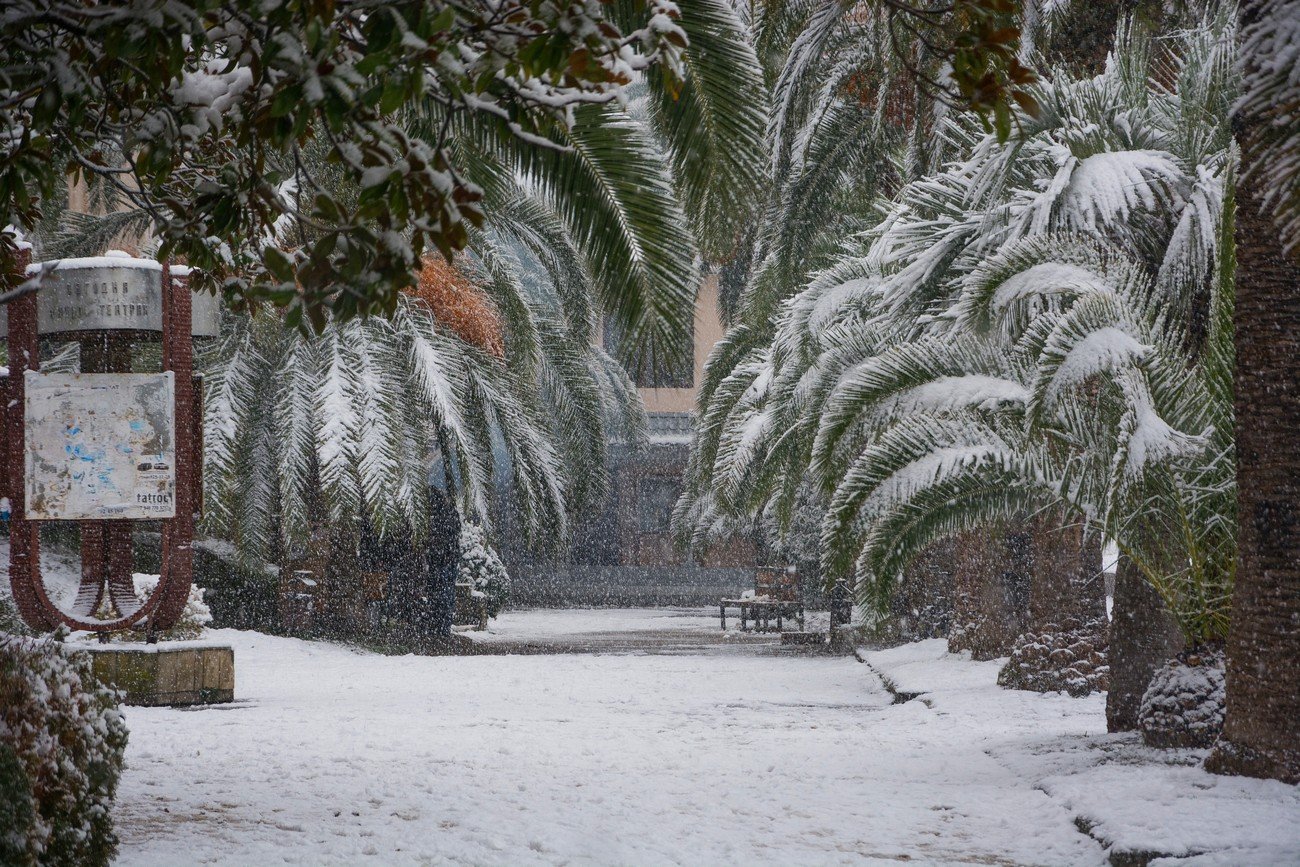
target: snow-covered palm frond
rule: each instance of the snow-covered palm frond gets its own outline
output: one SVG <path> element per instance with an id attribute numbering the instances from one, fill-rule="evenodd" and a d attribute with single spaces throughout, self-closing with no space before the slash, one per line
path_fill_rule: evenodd
<path id="1" fill-rule="evenodd" d="M 204 370 L 204 416 L 205 506 L 209 520 L 218 525 L 230 526 L 236 523 L 240 503 L 230 490 L 237 475 L 237 461 L 241 453 L 241 435 L 249 428 L 258 403 L 259 375 L 266 362 L 254 342 L 254 323 L 248 320 L 230 317 L 220 344 L 201 356 L 200 363 Z"/>
<path id="2" fill-rule="evenodd" d="M 523 148 L 508 141 L 500 144 L 529 181 L 562 218 L 569 233 L 599 269 L 591 269 L 601 308 L 613 318 L 627 338 L 627 350 L 634 353 L 646 349 L 667 357 L 686 351 L 685 340 L 700 278 L 696 260 L 696 248 L 685 215 L 677 201 L 669 165 L 646 128 L 611 106 L 588 106 L 578 110 L 572 127 L 553 131 L 563 149 Z"/>
<path id="3" fill-rule="evenodd" d="M 820 479 L 835 479 L 851 456 L 857 454 L 863 439 L 897 419 L 920 413 L 928 415 L 967 409 L 998 412 L 1014 407 L 1023 408 L 1028 393 L 996 349 L 975 338 L 954 341 L 938 337 L 924 337 L 916 341 L 898 344 L 864 359 L 843 374 L 824 404 L 810 457 L 812 470 Z"/>
<path id="4" fill-rule="evenodd" d="M 356 403 L 366 397 L 359 380 L 354 347 L 340 328 L 336 326 L 326 330 L 322 336 L 320 377 L 314 395 L 316 413 L 319 423 L 316 432 L 316 445 L 321 487 L 331 511 L 331 519 L 337 522 L 349 516 L 360 514 L 363 503 L 361 486 L 357 468 L 361 445 L 359 441 L 360 425 Z"/>
<path id="5" fill-rule="evenodd" d="M 1135 214 L 1156 214 L 1179 211 L 1187 180 L 1185 173 L 1172 154 L 1156 150 L 1101 151 L 1084 157 L 1063 153 L 1059 169 L 1044 191 L 1031 202 L 1024 218 L 1028 232 L 1039 234 L 1051 231 L 1102 234 L 1133 219 Z"/>
<path id="6" fill-rule="evenodd" d="M 281 519 L 286 537 L 297 539 L 303 538 L 310 532 L 311 516 L 311 499 L 314 490 L 317 466 L 315 448 L 316 415 L 312 388 L 319 365 L 314 355 L 315 348 L 305 337 L 297 336 L 287 340 L 274 376 L 277 392 L 272 401 L 275 427 L 279 434 L 276 440 L 277 453 L 274 461 L 281 469 L 279 477 Z"/>
<path id="7" fill-rule="evenodd" d="M 649 73 L 651 117 L 667 148 L 678 193 L 694 234 L 710 258 L 730 257 L 759 207 L 760 188 L 768 156 L 765 128 L 768 122 L 768 94 L 762 79 L 761 66 L 747 29 L 727 0 L 698 0 L 682 6 L 680 24 L 691 44 L 682 52 L 683 80 L 675 92 L 658 78 L 658 66 Z"/>
<path id="8" fill-rule="evenodd" d="M 979 481 L 979 490 L 991 484 L 1022 492 L 1015 500 L 1018 504 L 1028 497 L 1046 498 L 1042 491 L 1034 492 L 1034 483 L 1045 485 L 1028 467 L 1019 427 L 992 425 L 974 415 L 960 413 L 943 416 L 919 415 L 901 420 L 882 431 L 855 458 L 834 489 L 823 524 L 824 568 L 837 577 L 852 574 L 856 565 L 870 567 L 868 572 L 858 571 L 870 583 L 891 582 L 898 570 L 891 570 L 887 564 L 904 565 L 896 547 L 903 536 L 885 537 L 878 531 L 883 522 L 898 522 L 899 515 L 925 508 L 924 503 L 933 491 L 942 491 L 946 502 L 952 499 L 953 488 Z"/>
<path id="9" fill-rule="evenodd" d="M 806 4 L 810 8 L 785 54 L 785 61 L 773 86 L 773 108 L 767 136 L 773 144 L 774 169 L 780 170 L 786 162 L 793 137 L 790 132 L 800 126 L 800 119 L 815 105 L 813 101 L 824 85 L 822 74 L 828 54 L 834 55 L 828 49 L 845 20 L 855 9 L 856 4 L 842 0 L 820 0 L 815 4 Z"/>

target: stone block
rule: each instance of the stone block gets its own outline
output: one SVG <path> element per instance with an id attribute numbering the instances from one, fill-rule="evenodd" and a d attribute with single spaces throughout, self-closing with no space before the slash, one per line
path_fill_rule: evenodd
<path id="1" fill-rule="evenodd" d="M 234 672 L 233 649 L 227 646 L 173 642 L 156 645 L 93 645 L 84 649 L 92 655 L 92 668 L 100 682 L 124 692 L 124 704 L 139 706 L 180 706 L 232 702 L 234 698 Z"/>

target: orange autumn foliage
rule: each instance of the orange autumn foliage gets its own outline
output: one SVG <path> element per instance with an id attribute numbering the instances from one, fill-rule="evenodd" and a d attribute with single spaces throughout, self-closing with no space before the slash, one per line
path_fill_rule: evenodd
<path id="1" fill-rule="evenodd" d="M 425 258 L 415 286 L 404 290 L 408 296 L 421 302 L 429 309 L 436 321 L 466 342 L 500 359 L 504 357 L 504 340 L 500 315 L 487 294 L 460 269 L 438 257 Z"/>

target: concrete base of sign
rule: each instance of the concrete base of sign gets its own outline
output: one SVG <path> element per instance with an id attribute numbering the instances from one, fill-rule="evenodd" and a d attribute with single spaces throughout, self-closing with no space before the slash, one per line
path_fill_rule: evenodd
<path id="1" fill-rule="evenodd" d="M 100 682 L 124 691 L 124 704 L 139 706 L 178 706 L 225 703 L 234 701 L 234 656 L 232 647 L 200 642 L 170 642 L 156 645 L 92 645 L 85 648 L 92 655 L 93 669 Z"/>

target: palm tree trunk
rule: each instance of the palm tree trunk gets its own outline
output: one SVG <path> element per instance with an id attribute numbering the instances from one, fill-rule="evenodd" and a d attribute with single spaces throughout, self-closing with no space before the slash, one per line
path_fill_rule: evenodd
<path id="1" fill-rule="evenodd" d="M 953 612 L 949 641 L 951 651 L 970 650 L 974 659 L 987 660 L 1007 655 L 1022 628 L 1026 605 L 1017 590 L 1014 571 L 1007 568 L 1014 555 L 1010 536 L 1002 532 L 981 530 L 964 533 L 954 539 L 953 592 Z"/>
<path id="2" fill-rule="evenodd" d="M 1076 696 L 1106 688 L 1105 582 L 1101 567 L 1101 539 L 1085 534 L 1081 524 L 1064 522 L 1062 513 L 1050 511 L 1024 521 L 1022 531 L 1008 536 L 1012 568 L 1017 576 L 1016 584 L 1024 589 L 1025 619 L 1011 649 L 1010 659 L 999 674 L 998 683 L 1004 687 L 1042 691 L 1065 690 Z"/>
<path id="3" fill-rule="evenodd" d="M 1049 513 L 1032 520 L 1029 525 L 1030 558 L 1029 563 L 1029 625 L 1031 629 L 1040 629 L 1053 623 L 1060 624 L 1069 619 L 1084 621 L 1105 619 L 1105 588 L 1102 570 L 1100 537 L 1085 535 L 1083 526 L 1079 523 L 1067 524 L 1057 514 Z"/>
<path id="4" fill-rule="evenodd" d="M 1138 712 L 1142 698 L 1156 669 L 1177 654 L 1183 648 L 1183 639 L 1176 623 L 1160 596 L 1137 567 L 1126 557 L 1122 556 L 1117 567 L 1109 645 L 1110 681 L 1106 710 L 1108 732 L 1135 731 L 1138 726 Z"/>
<path id="5" fill-rule="evenodd" d="M 1261 208 L 1259 182 L 1250 178 L 1250 153 L 1246 151 L 1244 179 L 1237 191 L 1238 212 L 1236 226 L 1237 261 L 1235 410 L 1238 469 L 1239 556 L 1233 598 L 1233 615 L 1227 643 L 1226 717 L 1223 735 L 1205 765 L 1211 771 L 1300 781 L 1300 587 L 1300 439 L 1296 429 L 1300 419 L 1300 269 L 1284 260 L 1277 228 Z M 1243 25 L 1261 16 L 1265 3 L 1256 0 L 1241 3 Z M 1252 120 L 1238 117 L 1238 137 L 1248 137 Z"/>

